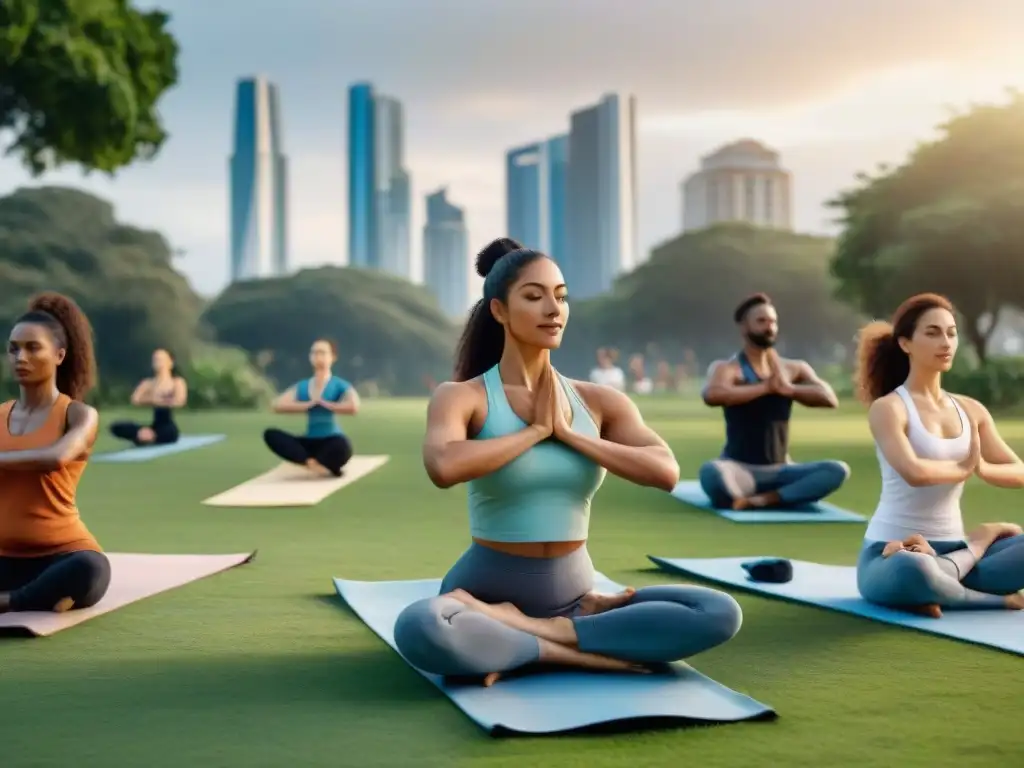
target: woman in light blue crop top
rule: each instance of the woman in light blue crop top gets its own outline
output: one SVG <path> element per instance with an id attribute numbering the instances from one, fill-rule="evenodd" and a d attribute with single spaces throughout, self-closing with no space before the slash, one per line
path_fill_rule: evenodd
<path id="1" fill-rule="evenodd" d="M 310 361 L 313 371 L 312 376 L 295 384 L 276 398 L 273 405 L 274 413 L 289 414 L 303 413 L 308 417 L 305 435 L 294 435 L 276 428 L 267 429 L 264 433 L 264 442 L 273 453 L 287 462 L 304 465 L 318 474 L 342 476 L 344 467 L 354 454 L 351 443 L 338 424 L 336 414 L 353 415 L 359 412 L 360 401 L 355 388 L 345 380 L 333 375 L 332 368 L 337 359 L 337 349 L 335 343 L 323 338 L 315 340 L 310 350 Z"/>
<path id="2" fill-rule="evenodd" d="M 427 672 L 450 676 L 480 676 L 488 686 L 504 672 L 537 662 L 609 670 L 648 670 L 650 665 L 687 658 L 731 639 L 741 626 L 741 611 L 735 600 L 723 592 L 699 586 L 652 586 L 606 596 L 594 591 L 594 570 L 586 547 L 591 501 L 608 471 L 640 485 L 671 491 L 678 479 L 678 466 L 666 443 L 646 425 L 629 397 L 611 387 L 567 380 L 550 365 L 549 352 L 560 345 L 568 310 L 563 274 L 551 259 L 506 238 L 491 243 L 477 258 L 477 270 L 485 278 L 483 299 L 475 306 L 460 342 L 455 381 L 438 386 L 429 406 L 423 463 L 434 484 L 443 488 L 467 482 L 472 544 L 445 577 L 439 596 L 412 603 L 397 618 L 393 633 L 399 650 L 412 664 Z"/>

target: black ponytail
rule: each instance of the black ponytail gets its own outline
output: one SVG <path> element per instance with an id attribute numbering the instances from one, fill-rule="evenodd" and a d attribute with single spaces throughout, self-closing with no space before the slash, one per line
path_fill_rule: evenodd
<path id="1" fill-rule="evenodd" d="M 487 245 L 478 255 L 476 261 L 476 272 L 485 279 L 482 299 L 473 306 L 457 347 L 454 377 L 456 381 L 466 381 L 480 376 L 500 361 L 504 346 L 504 328 L 494 317 L 490 307 L 492 298 L 507 302 L 509 289 L 526 266 L 540 258 L 547 258 L 542 252 L 525 248 L 515 240 L 508 238 L 499 238 Z"/>

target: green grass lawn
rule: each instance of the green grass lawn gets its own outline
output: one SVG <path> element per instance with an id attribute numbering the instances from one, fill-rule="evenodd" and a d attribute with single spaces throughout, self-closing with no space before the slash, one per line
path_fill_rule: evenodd
<path id="1" fill-rule="evenodd" d="M 381 579 L 440 577 L 468 543 L 464 490 L 439 491 L 429 484 L 420 461 L 424 401 L 370 401 L 349 427 L 359 452 L 391 454 L 386 466 L 313 508 L 271 511 L 205 508 L 199 502 L 274 465 L 259 436 L 268 424 L 298 427 L 298 420 L 254 414 L 185 414 L 183 424 L 190 432 L 226 432 L 227 442 L 139 465 L 91 465 L 78 499 L 84 518 L 109 551 L 166 553 L 260 551 L 253 563 L 132 605 L 45 639 L 0 638 L 0 766 L 441 766 L 691 766 L 695 768 L 867 766 L 1011 766 L 1024 755 L 1024 668 L 1020 657 L 842 615 L 736 593 L 746 618 L 735 640 L 694 659 L 694 666 L 722 683 L 775 707 L 778 721 L 604 735 L 493 739 L 475 726 L 341 605 L 330 578 Z M 590 544 L 595 565 L 615 580 L 637 586 L 674 580 L 653 568 L 644 556 L 717 556 L 772 554 L 853 565 L 864 527 L 850 524 L 737 525 L 688 508 L 662 493 L 608 478 L 595 501 Z M 794 459 L 837 458 L 849 462 L 854 475 L 834 500 L 869 514 L 878 495 L 878 469 L 861 411 L 852 407 L 838 414 L 798 413 L 794 423 Z M 719 449 L 721 424 L 714 414 L 673 398 L 643 402 L 646 418 L 672 443 L 686 477 Z M 1024 496 L 971 483 L 964 500 L 969 523 L 998 519 L 1024 523 Z M 1024 450 L 1024 421 L 1000 424 L 1012 445 Z"/>

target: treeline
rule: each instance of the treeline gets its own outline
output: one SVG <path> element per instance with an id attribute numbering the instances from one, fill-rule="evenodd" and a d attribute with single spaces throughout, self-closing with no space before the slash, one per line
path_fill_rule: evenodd
<path id="1" fill-rule="evenodd" d="M 644 354 L 648 365 L 685 363 L 696 375 L 711 358 L 730 353 L 738 343 L 729 312 L 741 297 L 756 290 L 770 293 L 779 306 L 785 353 L 847 367 L 857 326 L 868 317 L 887 317 L 906 296 L 923 291 L 943 292 L 957 304 L 968 354 L 961 354 L 950 385 L 995 405 L 1011 405 L 1024 395 L 1024 375 L 1017 361 L 993 357 L 991 348 L 1000 317 L 1024 307 L 1024 98 L 1011 91 L 1003 104 L 979 105 L 953 117 L 897 166 L 876 168 L 831 202 L 842 228 L 836 240 L 727 224 L 677 237 L 655 248 L 649 261 L 618 281 L 609 295 L 574 305 L 566 345 L 557 355 L 559 365 L 574 375 L 586 375 L 598 346 L 616 346 L 625 356 Z M 97 398 L 121 400 L 146 369 L 154 347 L 169 347 L 190 379 L 193 406 L 254 405 L 305 373 L 307 348 L 316 335 L 334 336 L 341 348 L 340 369 L 371 393 L 418 394 L 449 375 L 456 332 L 426 290 L 387 276 L 343 268 L 310 269 L 286 278 L 235 284 L 207 306 L 175 269 L 169 247 L 162 235 L 118 223 L 109 203 L 70 188 L 20 190 L 0 201 L 0 320 L 13 320 L 31 293 L 45 288 L 66 292 L 80 301 L 95 323 L 101 379 Z M 83 4 L 0 1 L 0 125 L 7 150 L 36 175 L 68 163 L 109 173 L 156 154 L 167 138 L 157 105 L 178 78 L 178 49 L 163 11 L 139 11 L 128 2 L 110 3 L 100 10 Z"/>
<path id="2" fill-rule="evenodd" d="M 100 402 L 124 402 L 137 381 L 147 374 L 153 349 L 168 348 L 189 380 L 192 407 L 256 406 L 278 389 L 309 373 L 309 346 L 318 335 L 337 341 L 340 351 L 339 370 L 373 390 L 399 395 L 425 392 L 425 381 L 447 376 L 456 330 L 423 288 L 381 274 L 346 268 L 309 269 L 285 278 L 234 283 L 211 303 L 204 302 L 175 268 L 171 251 L 164 236 L 116 222 L 112 205 L 84 192 L 56 186 L 21 189 L 0 200 L 0 320 L 8 326 L 24 311 L 28 296 L 43 290 L 57 290 L 76 299 L 89 316 L 94 328 L 100 377 L 95 397 Z M 8 390 L 13 386 L 9 376 L 3 377 Z"/>

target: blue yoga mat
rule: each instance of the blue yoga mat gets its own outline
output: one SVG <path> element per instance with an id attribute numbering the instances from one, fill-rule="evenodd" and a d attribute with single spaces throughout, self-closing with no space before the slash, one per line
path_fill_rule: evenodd
<path id="1" fill-rule="evenodd" d="M 860 515 L 841 508 L 827 502 L 820 502 L 810 505 L 805 509 L 775 509 L 760 511 L 738 511 L 713 507 L 708 497 L 701 488 L 698 481 L 682 481 L 676 485 L 670 495 L 689 505 L 706 510 L 737 523 L 784 523 L 801 522 L 805 523 L 834 522 L 862 522 L 866 519 Z"/>
<path id="2" fill-rule="evenodd" d="M 165 456 L 199 448 L 219 442 L 225 439 L 225 435 L 197 435 L 181 436 L 177 442 L 168 444 L 133 447 L 119 451 L 95 455 L 90 459 L 94 462 L 121 463 L 135 463 L 148 461 Z"/>
<path id="3" fill-rule="evenodd" d="M 550 734 L 627 721 L 678 721 L 716 723 L 772 718 L 776 714 L 771 708 L 720 684 L 680 662 L 652 675 L 598 673 L 570 670 L 545 671 L 504 679 L 487 689 L 478 683 L 450 684 L 440 676 L 420 672 L 473 721 L 494 736 L 503 733 Z M 338 594 L 367 626 L 397 652 L 392 630 L 399 613 L 413 601 L 438 595 L 441 580 L 368 582 L 334 579 Z M 597 588 L 606 591 L 619 591 L 623 588 L 598 573 Z"/>
<path id="4" fill-rule="evenodd" d="M 694 559 L 672 559 L 649 556 L 650 560 L 664 570 L 795 602 L 833 610 L 1009 652 L 1024 655 L 1024 612 L 997 609 L 962 611 L 946 610 L 939 620 L 874 605 L 861 598 L 856 587 L 856 568 L 792 560 L 794 578 L 785 585 L 751 581 L 741 564 L 761 557 Z"/>

